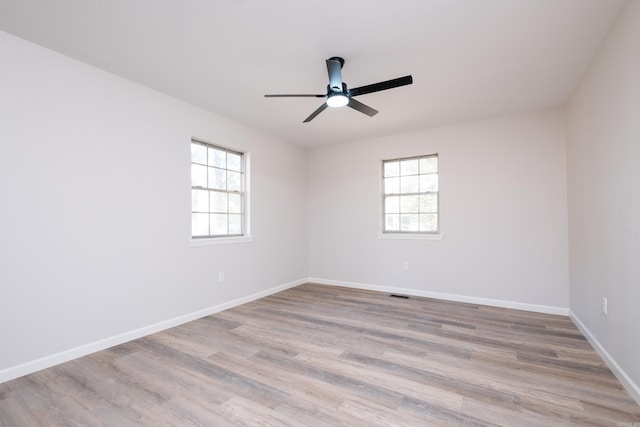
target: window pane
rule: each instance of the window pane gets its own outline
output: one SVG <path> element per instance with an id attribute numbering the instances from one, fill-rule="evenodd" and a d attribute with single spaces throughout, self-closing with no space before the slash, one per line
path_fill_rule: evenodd
<path id="1" fill-rule="evenodd" d="M 420 231 L 425 232 L 438 232 L 438 223 L 437 214 L 420 214 Z"/>
<path id="2" fill-rule="evenodd" d="M 438 171 L 438 158 L 434 156 L 433 157 L 429 157 L 420 159 L 420 172 L 421 174 L 430 173 L 437 173 Z"/>
<path id="3" fill-rule="evenodd" d="M 419 164 L 418 159 L 412 159 L 410 160 L 405 160 L 400 162 L 400 169 L 401 175 L 417 175 L 419 172 Z"/>
<path id="4" fill-rule="evenodd" d="M 400 225 L 400 231 L 419 231 L 419 214 L 401 214 L 400 217 L 401 224 Z"/>
<path id="5" fill-rule="evenodd" d="M 399 225 L 400 221 L 400 215 L 396 214 L 388 214 L 386 215 L 385 216 L 385 231 L 399 231 L 400 229 Z"/>
<path id="6" fill-rule="evenodd" d="M 384 177 L 394 177 L 399 176 L 400 169 L 399 166 L 399 162 L 385 162 L 384 165 Z"/>
<path id="7" fill-rule="evenodd" d="M 229 194 L 229 213 L 242 213 L 242 196 L 239 194 Z"/>
<path id="8" fill-rule="evenodd" d="M 419 196 L 415 196 L 401 196 L 400 207 L 401 208 L 400 213 L 419 213 Z"/>
<path id="9" fill-rule="evenodd" d="M 384 232 L 429 233 L 438 233 L 438 211 L 439 207 L 438 154 L 424 156 L 387 161 L 383 161 L 383 178 Z"/>
<path id="10" fill-rule="evenodd" d="M 208 150 L 208 162 L 209 166 L 212 166 L 220 168 L 226 168 L 226 152 L 222 150 L 209 147 Z"/>
<path id="11" fill-rule="evenodd" d="M 229 234 L 235 235 L 242 234 L 242 216 L 240 215 L 229 215 Z"/>
<path id="12" fill-rule="evenodd" d="M 427 175 L 420 175 L 420 192 L 433 191 L 438 191 L 438 174 L 431 174 Z"/>
<path id="13" fill-rule="evenodd" d="M 387 178 L 384 180 L 385 194 L 399 194 L 400 192 L 400 179 L 398 178 Z"/>
<path id="14" fill-rule="evenodd" d="M 246 206 L 244 163 L 244 155 L 192 139 L 191 149 L 192 181 L 192 236 L 217 236 L 242 235 L 245 227 L 244 219 Z"/>
<path id="15" fill-rule="evenodd" d="M 208 184 L 209 188 L 220 190 L 226 190 L 226 170 L 217 169 L 213 168 L 209 168 L 209 180 Z"/>
<path id="16" fill-rule="evenodd" d="M 191 169 L 191 185 L 197 187 L 203 187 L 203 188 L 207 187 L 207 167 L 195 164 L 192 164 Z"/>
<path id="17" fill-rule="evenodd" d="M 242 160 L 240 155 L 232 153 L 227 153 L 227 169 L 236 171 L 240 171 L 242 170 L 241 165 L 242 167 Z"/>
<path id="18" fill-rule="evenodd" d="M 228 215 L 224 214 L 210 214 L 211 228 L 211 235 L 224 235 L 228 234 L 227 219 Z"/>
<path id="19" fill-rule="evenodd" d="M 205 190 L 192 190 L 192 212 L 200 212 L 209 213 L 209 192 Z"/>
<path id="20" fill-rule="evenodd" d="M 195 163 L 199 163 L 205 165 L 207 164 L 207 148 L 203 145 L 192 143 L 191 146 L 191 161 Z"/>
<path id="21" fill-rule="evenodd" d="M 211 192 L 211 212 L 220 213 L 227 213 L 227 193 L 221 192 Z"/>
<path id="22" fill-rule="evenodd" d="M 438 199 L 437 193 L 434 194 L 421 195 L 419 203 L 420 207 L 420 212 L 425 213 L 436 213 L 438 208 L 438 204 L 437 203 Z"/>
<path id="23" fill-rule="evenodd" d="M 209 224 L 208 219 L 209 215 L 200 213 L 192 213 L 192 236 L 205 236 L 209 234 Z"/>
<path id="24" fill-rule="evenodd" d="M 232 171 L 228 171 L 227 174 L 228 179 L 227 182 L 227 190 L 230 191 L 241 191 L 241 173 Z"/>
<path id="25" fill-rule="evenodd" d="M 385 198 L 385 213 L 399 213 L 400 211 L 400 198 L 397 196 L 390 196 Z"/>
<path id="26" fill-rule="evenodd" d="M 404 194 L 409 193 L 418 193 L 419 191 L 420 177 L 417 175 L 413 176 L 402 176 L 400 179 L 401 183 L 400 187 L 400 192 Z"/>

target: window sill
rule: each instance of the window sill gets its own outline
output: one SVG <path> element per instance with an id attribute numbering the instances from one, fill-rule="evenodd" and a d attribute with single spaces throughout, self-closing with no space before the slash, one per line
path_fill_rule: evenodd
<path id="1" fill-rule="evenodd" d="M 211 238 L 191 239 L 190 244 L 191 247 L 196 247 L 209 246 L 230 244 L 245 243 L 250 242 L 253 240 L 251 236 L 239 236 L 237 237 L 225 237 Z"/>
<path id="2" fill-rule="evenodd" d="M 417 234 L 419 233 L 414 234 L 406 233 L 379 233 L 378 236 L 381 239 L 406 240 L 443 240 L 443 234 Z"/>

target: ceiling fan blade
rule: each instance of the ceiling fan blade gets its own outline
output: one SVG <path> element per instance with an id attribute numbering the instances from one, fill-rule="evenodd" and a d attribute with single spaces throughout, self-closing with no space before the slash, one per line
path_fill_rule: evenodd
<path id="1" fill-rule="evenodd" d="M 411 84 L 414 82 L 411 75 L 402 77 L 372 84 L 350 89 L 348 94 L 351 96 L 356 96 L 389 89 Z"/>
<path id="2" fill-rule="evenodd" d="M 336 92 L 342 92 L 343 88 L 341 70 L 343 62 L 341 62 L 339 58 L 335 57 L 326 60 L 326 62 L 329 78 L 329 86 L 331 91 Z"/>
<path id="3" fill-rule="evenodd" d="M 326 97 L 326 94 L 267 94 L 263 96 L 268 98 L 273 97 L 307 97 L 322 98 Z"/>
<path id="4" fill-rule="evenodd" d="M 303 122 L 304 123 L 310 122 L 312 120 L 319 114 L 327 108 L 327 104 L 325 103 L 323 103 L 320 107 L 313 112 L 310 116 L 306 118 Z"/>
<path id="5" fill-rule="evenodd" d="M 377 114 L 379 112 L 378 111 L 350 97 L 348 106 L 367 115 L 371 117 Z"/>

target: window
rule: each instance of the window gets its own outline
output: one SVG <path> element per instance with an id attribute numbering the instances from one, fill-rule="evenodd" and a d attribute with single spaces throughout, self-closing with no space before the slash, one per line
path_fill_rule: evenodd
<path id="1" fill-rule="evenodd" d="M 191 174 L 192 224 L 192 238 L 198 238 L 244 236 L 246 227 L 245 160 L 244 154 L 198 141 L 192 140 L 191 145 Z"/>
<path id="2" fill-rule="evenodd" d="M 432 234 L 439 234 L 439 225 L 438 160 L 437 154 L 416 157 L 387 160 L 382 162 L 383 182 L 383 233 Z"/>

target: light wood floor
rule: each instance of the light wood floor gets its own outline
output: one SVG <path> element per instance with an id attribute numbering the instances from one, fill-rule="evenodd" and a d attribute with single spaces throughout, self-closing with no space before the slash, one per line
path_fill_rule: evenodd
<path id="1" fill-rule="evenodd" d="M 567 317 L 540 314 L 422 298 L 401 299 L 373 292 L 308 284 L 138 340 L 5 383 L 0 385 L 0 426 L 81 425 L 93 426 L 184 425 L 223 426 L 247 425 L 290 426 L 373 426 L 486 425 L 525 426 L 597 425 L 623 427 L 640 425 L 640 409 Z"/>

